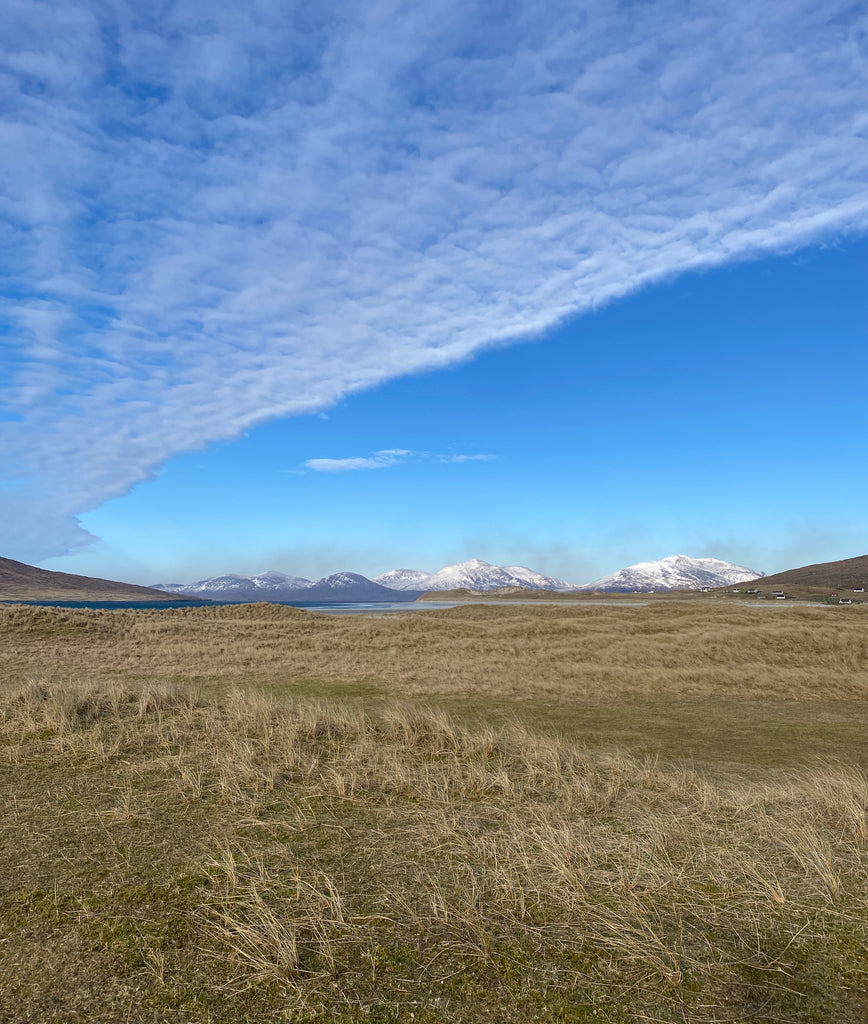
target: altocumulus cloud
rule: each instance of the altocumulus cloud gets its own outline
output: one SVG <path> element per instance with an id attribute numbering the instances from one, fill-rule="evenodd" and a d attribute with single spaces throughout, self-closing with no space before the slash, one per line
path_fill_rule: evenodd
<path id="1" fill-rule="evenodd" d="M 494 460 L 496 456 L 489 454 L 433 454 L 402 449 L 391 449 L 376 452 L 364 457 L 332 458 L 315 458 L 306 460 L 303 465 L 312 470 L 319 472 L 341 472 L 357 470 L 388 468 L 408 461 L 426 461 L 431 460 L 442 463 L 459 463 Z"/>
<path id="2" fill-rule="evenodd" d="M 0 127 L 3 294 L 0 434 L 4 554 L 37 560 L 88 540 L 74 517 L 149 477 L 171 455 L 230 437 L 270 417 L 323 409 L 344 395 L 397 375 L 449 365 L 488 345 L 529 335 L 661 277 L 868 227 L 866 8 L 846 0 L 613 4 L 609 0 L 366 2 L 144 3 L 6 0 L 0 58 L 5 111 Z"/>

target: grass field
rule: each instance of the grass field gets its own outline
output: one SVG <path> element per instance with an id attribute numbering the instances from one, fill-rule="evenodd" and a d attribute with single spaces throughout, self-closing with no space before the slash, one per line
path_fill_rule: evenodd
<path id="1" fill-rule="evenodd" d="M 862 1024 L 868 1019 L 868 750 L 868 609 L 716 606 L 662 601 L 643 607 L 469 607 L 385 617 L 328 617 L 270 605 L 129 613 L 11 607 L 0 610 L 0 1017 L 10 1021 L 531 1021 L 828 1022 Z"/>

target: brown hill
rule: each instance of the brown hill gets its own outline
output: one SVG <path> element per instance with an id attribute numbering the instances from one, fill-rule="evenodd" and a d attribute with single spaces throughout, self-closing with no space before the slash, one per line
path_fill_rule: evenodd
<path id="1" fill-rule="evenodd" d="M 168 594 L 152 588 L 46 570 L 0 556 L 0 601 L 86 601 L 139 601 L 143 602 L 183 600 L 183 595 Z"/>
<path id="2" fill-rule="evenodd" d="M 868 587 L 868 554 L 852 558 L 824 563 L 818 563 L 767 576 L 755 582 L 765 589 L 771 586 L 801 585 L 837 589 L 852 589 L 863 585 Z"/>

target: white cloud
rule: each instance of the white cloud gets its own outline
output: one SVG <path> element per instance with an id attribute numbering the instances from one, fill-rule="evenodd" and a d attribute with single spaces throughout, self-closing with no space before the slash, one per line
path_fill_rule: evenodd
<path id="1" fill-rule="evenodd" d="M 305 461 L 304 466 L 318 472 L 339 472 L 366 469 L 388 468 L 401 462 L 414 453 L 404 450 L 396 449 L 380 451 L 368 457 L 354 457 L 337 459 L 333 458 L 314 458 Z"/>
<path id="2" fill-rule="evenodd" d="M 53 3 L 7 0 L 0 54 L 0 87 L 8 101 L 0 126 L 5 307 L 0 332 L 0 476 L 20 485 L 1 494 L 5 554 L 36 560 L 88 540 L 73 518 L 152 475 L 172 455 L 233 436 L 271 417 L 325 409 L 347 394 L 399 375 L 448 365 L 493 344 L 541 332 L 564 319 L 675 273 L 780 250 L 868 226 L 867 13 L 847 0 L 795 0 L 785 5 L 727 0 L 700 8 L 680 0 L 618 5 L 599 0 L 509 4 L 439 0 L 423 5 L 332 1 L 320 5 L 214 2 L 203 21 L 200 4 L 183 0 L 154 12 L 120 0 Z"/>
<path id="3" fill-rule="evenodd" d="M 477 461 L 491 461 L 497 458 L 491 454 L 454 454 L 448 455 L 437 456 L 438 461 L 449 463 L 461 463 Z"/>
<path id="4" fill-rule="evenodd" d="M 313 458 L 305 461 L 303 465 L 309 469 L 319 472 L 340 472 L 358 470 L 387 468 L 408 461 L 417 461 L 432 460 L 443 463 L 461 463 L 473 461 L 491 461 L 497 456 L 486 454 L 461 454 L 439 455 L 402 449 L 381 450 L 365 457 L 333 458 Z"/>

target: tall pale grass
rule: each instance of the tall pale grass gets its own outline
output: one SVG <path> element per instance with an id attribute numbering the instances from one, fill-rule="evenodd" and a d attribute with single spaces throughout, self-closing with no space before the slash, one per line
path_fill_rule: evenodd
<path id="1" fill-rule="evenodd" d="M 718 695 L 726 697 L 796 699 L 862 699 L 868 680 L 868 609 L 799 608 L 776 615 L 772 609 L 673 603 L 637 608 L 579 607 L 468 607 L 401 614 L 391 617 L 318 615 L 291 608 L 263 605 L 159 611 L 106 611 L 10 607 L 0 608 L 0 679 L 16 687 L 33 675 L 61 684 L 91 679 L 158 682 L 168 680 L 226 688 L 235 685 L 353 688 L 416 697 L 481 695 L 507 701 Z"/>
<path id="2" fill-rule="evenodd" d="M 704 985 L 705 1003 L 692 1005 L 690 1020 L 720 1020 L 723 996 L 743 969 L 784 979 L 819 933 L 855 927 L 868 942 L 868 839 L 865 828 L 868 782 L 859 767 L 828 762 L 765 776 L 744 772 L 707 776 L 688 766 L 617 751 L 595 752 L 515 723 L 498 728 L 468 726 L 435 707 L 390 703 L 372 712 L 339 703 L 279 700 L 233 690 L 217 701 L 175 686 L 60 688 L 35 682 L 0 701 L 0 740 L 17 760 L 37 758 L 105 765 L 108 773 L 139 762 L 162 779 L 164 793 L 213 808 L 214 849 L 203 853 L 200 904 L 194 923 L 204 955 L 222 964 L 234 990 L 269 983 L 291 992 L 300 1005 L 312 1005 L 362 973 L 377 980 L 380 949 L 402 949 L 418 985 L 445 984 L 451 973 L 476 963 L 544 973 L 546 985 L 581 984 L 601 998 L 612 992 L 675 1005 Z M 116 817 L 133 822 L 147 800 L 129 772 L 117 798 Z"/>

